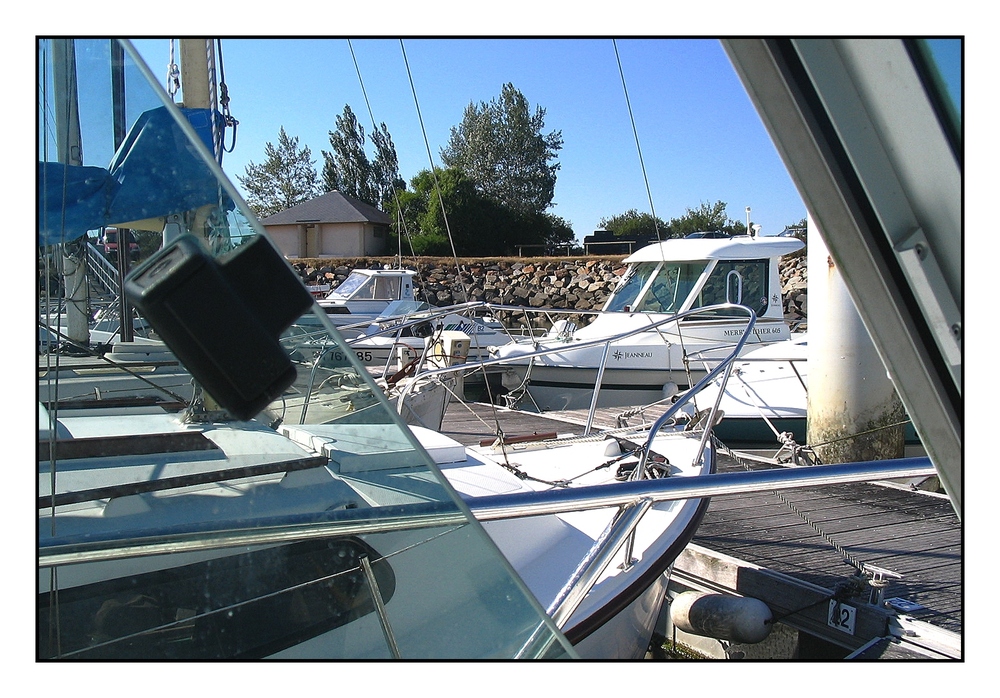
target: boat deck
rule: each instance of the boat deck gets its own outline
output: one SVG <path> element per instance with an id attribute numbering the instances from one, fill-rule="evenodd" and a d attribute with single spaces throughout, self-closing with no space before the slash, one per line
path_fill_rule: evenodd
<path id="1" fill-rule="evenodd" d="M 678 559 L 675 569 L 719 567 L 719 559 L 740 570 L 748 584 L 759 571 L 757 583 L 757 596 L 776 609 L 776 614 L 803 615 L 803 626 L 824 633 L 829 595 L 849 582 L 855 571 L 844 557 L 891 571 L 884 592 L 885 600 L 897 599 L 906 616 L 951 633 L 962 634 L 962 526 L 947 498 L 898 486 L 858 483 L 715 498 L 685 555 Z M 582 419 L 580 414 L 550 413 L 546 415 L 496 408 L 483 404 L 450 405 L 441 431 L 467 445 L 495 435 L 497 421 L 507 436 L 576 431 Z M 885 624 L 886 609 L 869 606 L 858 614 L 857 636 L 840 644 L 856 649 L 878 636 Z M 720 454 L 719 471 L 766 466 Z M 596 427 L 611 427 L 620 409 L 599 413 L 595 419 Z M 873 629 L 873 637 L 864 637 L 866 621 Z M 878 611 L 876 617 L 865 619 L 867 611 Z"/>

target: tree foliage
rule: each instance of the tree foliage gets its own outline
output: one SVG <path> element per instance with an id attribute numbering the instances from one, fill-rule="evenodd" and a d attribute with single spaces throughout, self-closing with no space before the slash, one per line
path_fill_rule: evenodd
<path id="1" fill-rule="evenodd" d="M 617 237 L 634 238 L 666 239 L 676 237 L 682 237 L 695 232 L 708 232 L 717 231 L 735 235 L 746 234 L 746 223 L 728 218 L 726 213 L 727 203 L 720 201 L 711 204 L 703 202 L 695 209 L 687 208 L 685 214 L 666 222 L 647 213 L 640 213 L 635 209 L 601 220 L 600 225 Z"/>
<path id="2" fill-rule="evenodd" d="M 684 236 L 694 232 L 713 231 L 718 231 L 734 235 L 741 235 L 746 233 L 746 223 L 728 218 L 726 210 L 727 203 L 717 200 L 713 205 L 703 201 L 697 209 L 688 208 L 684 216 L 671 219 L 668 226 L 672 236 Z"/>
<path id="3" fill-rule="evenodd" d="M 561 130 L 543 134 L 545 110 L 539 106 L 531 113 L 527 100 L 510 82 L 502 87 L 500 96 L 488 103 L 468 104 L 459 126 L 452 128 L 449 142 L 441 153 L 443 164 L 460 171 L 473 182 L 477 190 L 485 197 L 507 208 L 516 215 L 527 216 L 541 214 L 551 205 L 559 163 L 555 161 L 563 143 Z"/>
<path id="4" fill-rule="evenodd" d="M 246 167 L 244 176 L 236 175 L 247 194 L 247 204 L 258 217 L 266 217 L 313 198 L 321 193 L 314 161 L 309 148 L 304 146 L 300 149 L 298 145 L 298 138 L 288 136 L 282 126 L 279 131 L 277 147 L 268 142 L 265 146 L 265 161 L 260 166 L 250 162 Z"/>
<path id="5" fill-rule="evenodd" d="M 609 218 L 603 218 L 599 223 L 600 227 L 621 238 L 634 239 L 646 237 L 654 239 L 658 237 L 664 238 L 669 237 L 667 224 L 658 217 L 654 218 L 650 213 L 640 213 L 635 209 L 631 209 L 623 213 Z"/>
<path id="6" fill-rule="evenodd" d="M 326 191 L 336 190 L 384 210 L 387 205 L 394 197 L 394 191 L 405 187 L 405 183 L 399 176 L 398 161 L 393 141 L 384 122 L 368 137 L 375 149 L 374 159 L 370 160 L 365 148 L 366 142 L 365 129 L 357 120 L 349 105 L 345 105 L 343 114 L 336 118 L 336 130 L 328 132 L 332 152 L 321 151 L 324 159 L 323 174 L 323 184 Z"/>
<path id="7" fill-rule="evenodd" d="M 398 209 L 394 201 L 389 204 L 388 211 L 394 218 L 404 221 L 414 255 L 451 255 L 453 251 L 460 256 L 516 255 L 518 245 L 537 245 L 571 242 L 574 234 L 567 221 L 547 213 L 521 215 L 481 193 L 471 178 L 457 168 L 435 169 L 434 174 L 425 169 L 411 179 L 409 190 L 400 192 Z"/>

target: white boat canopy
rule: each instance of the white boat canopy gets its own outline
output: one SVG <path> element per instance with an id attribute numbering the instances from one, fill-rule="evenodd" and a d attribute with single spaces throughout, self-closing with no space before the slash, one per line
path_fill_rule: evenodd
<path id="1" fill-rule="evenodd" d="M 644 247 L 624 259 L 625 263 L 672 261 L 757 259 L 776 257 L 794 252 L 804 247 L 804 243 L 795 237 L 756 237 L 742 236 L 729 238 L 687 238 L 671 239 Z"/>

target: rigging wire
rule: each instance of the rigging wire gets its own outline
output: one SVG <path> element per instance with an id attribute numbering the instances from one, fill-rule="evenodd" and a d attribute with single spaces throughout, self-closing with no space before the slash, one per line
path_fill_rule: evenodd
<path id="1" fill-rule="evenodd" d="M 444 222 L 456 267 L 460 283 L 467 301 L 469 297 L 469 290 L 466 285 L 463 270 L 459 263 L 449 223 L 437 174 L 429 144 L 417 96 L 405 50 L 404 42 L 400 38 L 400 45 L 405 67 L 413 96 L 415 106 L 423 137 L 426 150 L 430 164 L 431 173 L 438 196 Z"/>
<path id="2" fill-rule="evenodd" d="M 466 270 L 460 265 L 448 219 L 441 189 L 429 144 L 412 76 L 405 49 L 404 41 L 400 38 L 400 46 L 423 138 L 430 165 L 430 169 L 441 208 L 443 218 L 456 269 L 456 274 L 466 302 L 470 300 L 470 290 L 465 277 Z M 500 429 L 495 407 L 495 401 L 492 388 L 484 370 L 484 381 L 490 403 L 493 407 L 498 430 Z M 478 345 L 478 338 L 474 333 L 472 337 L 478 350 L 483 348 Z"/>
<path id="3" fill-rule="evenodd" d="M 225 127 L 232 128 L 232 142 L 230 147 L 226 148 L 224 142 L 224 133 L 222 137 L 222 151 L 229 153 L 234 151 L 237 139 L 237 127 L 239 123 L 231 114 L 229 108 L 230 100 L 227 84 L 225 80 L 225 73 L 221 39 L 217 39 L 217 47 L 219 71 L 219 101 L 220 109 Z"/>
<path id="4" fill-rule="evenodd" d="M 616 40 L 612 39 L 613 45 L 621 79 L 624 94 L 638 154 L 639 161 L 646 190 L 653 222 L 657 237 L 657 242 L 662 242 L 660 231 L 653 203 L 651 192 L 645 167 L 634 117 L 629 97 L 622 65 L 618 49 Z"/>
<path id="5" fill-rule="evenodd" d="M 354 63 L 365 102 L 372 124 L 373 132 L 377 130 L 377 126 L 364 84 L 359 65 L 350 38 L 347 42 Z M 407 228 L 405 218 L 402 214 L 402 207 L 396 187 L 392 186 L 393 197 L 396 204 L 400 225 L 410 247 L 411 256 L 416 256 L 413 250 L 412 241 L 409 231 Z M 397 165 L 397 170 L 395 174 L 398 175 L 398 162 Z M 401 259 L 400 260 L 400 266 L 402 266 Z"/>

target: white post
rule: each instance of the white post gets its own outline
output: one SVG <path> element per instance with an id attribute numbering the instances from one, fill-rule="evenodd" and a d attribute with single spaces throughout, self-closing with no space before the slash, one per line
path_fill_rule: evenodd
<path id="1" fill-rule="evenodd" d="M 811 216 L 808 221 L 807 259 L 809 274 L 809 377 L 807 443 L 814 447 L 824 463 L 858 462 L 903 457 L 904 429 L 899 425 L 906 417 L 902 404 L 858 312 Z"/>
<path id="2" fill-rule="evenodd" d="M 57 39 L 52 42 L 53 81 L 55 106 L 57 158 L 60 163 L 71 166 L 82 166 L 83 162 L 75 54 L 75 45 L 73 39 Z M 84 239 L 80 239 L 62 244 L 66 306 L 66 335 L 72 341 L 83 346 L 89 346 L 89 323 L 87 313 L 88 289 Z"/>
<path id="3" fill-rule="evenodd" d="M 181 85 L 183 93 L 183 104 L 184 108 L 203 109 L 213 108 L 212 97 L 212 87 L 209 76 L 209 53 L 214 58 L 214 51 L 211 41 L 206 39 L 182 39 L 180 43 L 181 63 Z"/>

